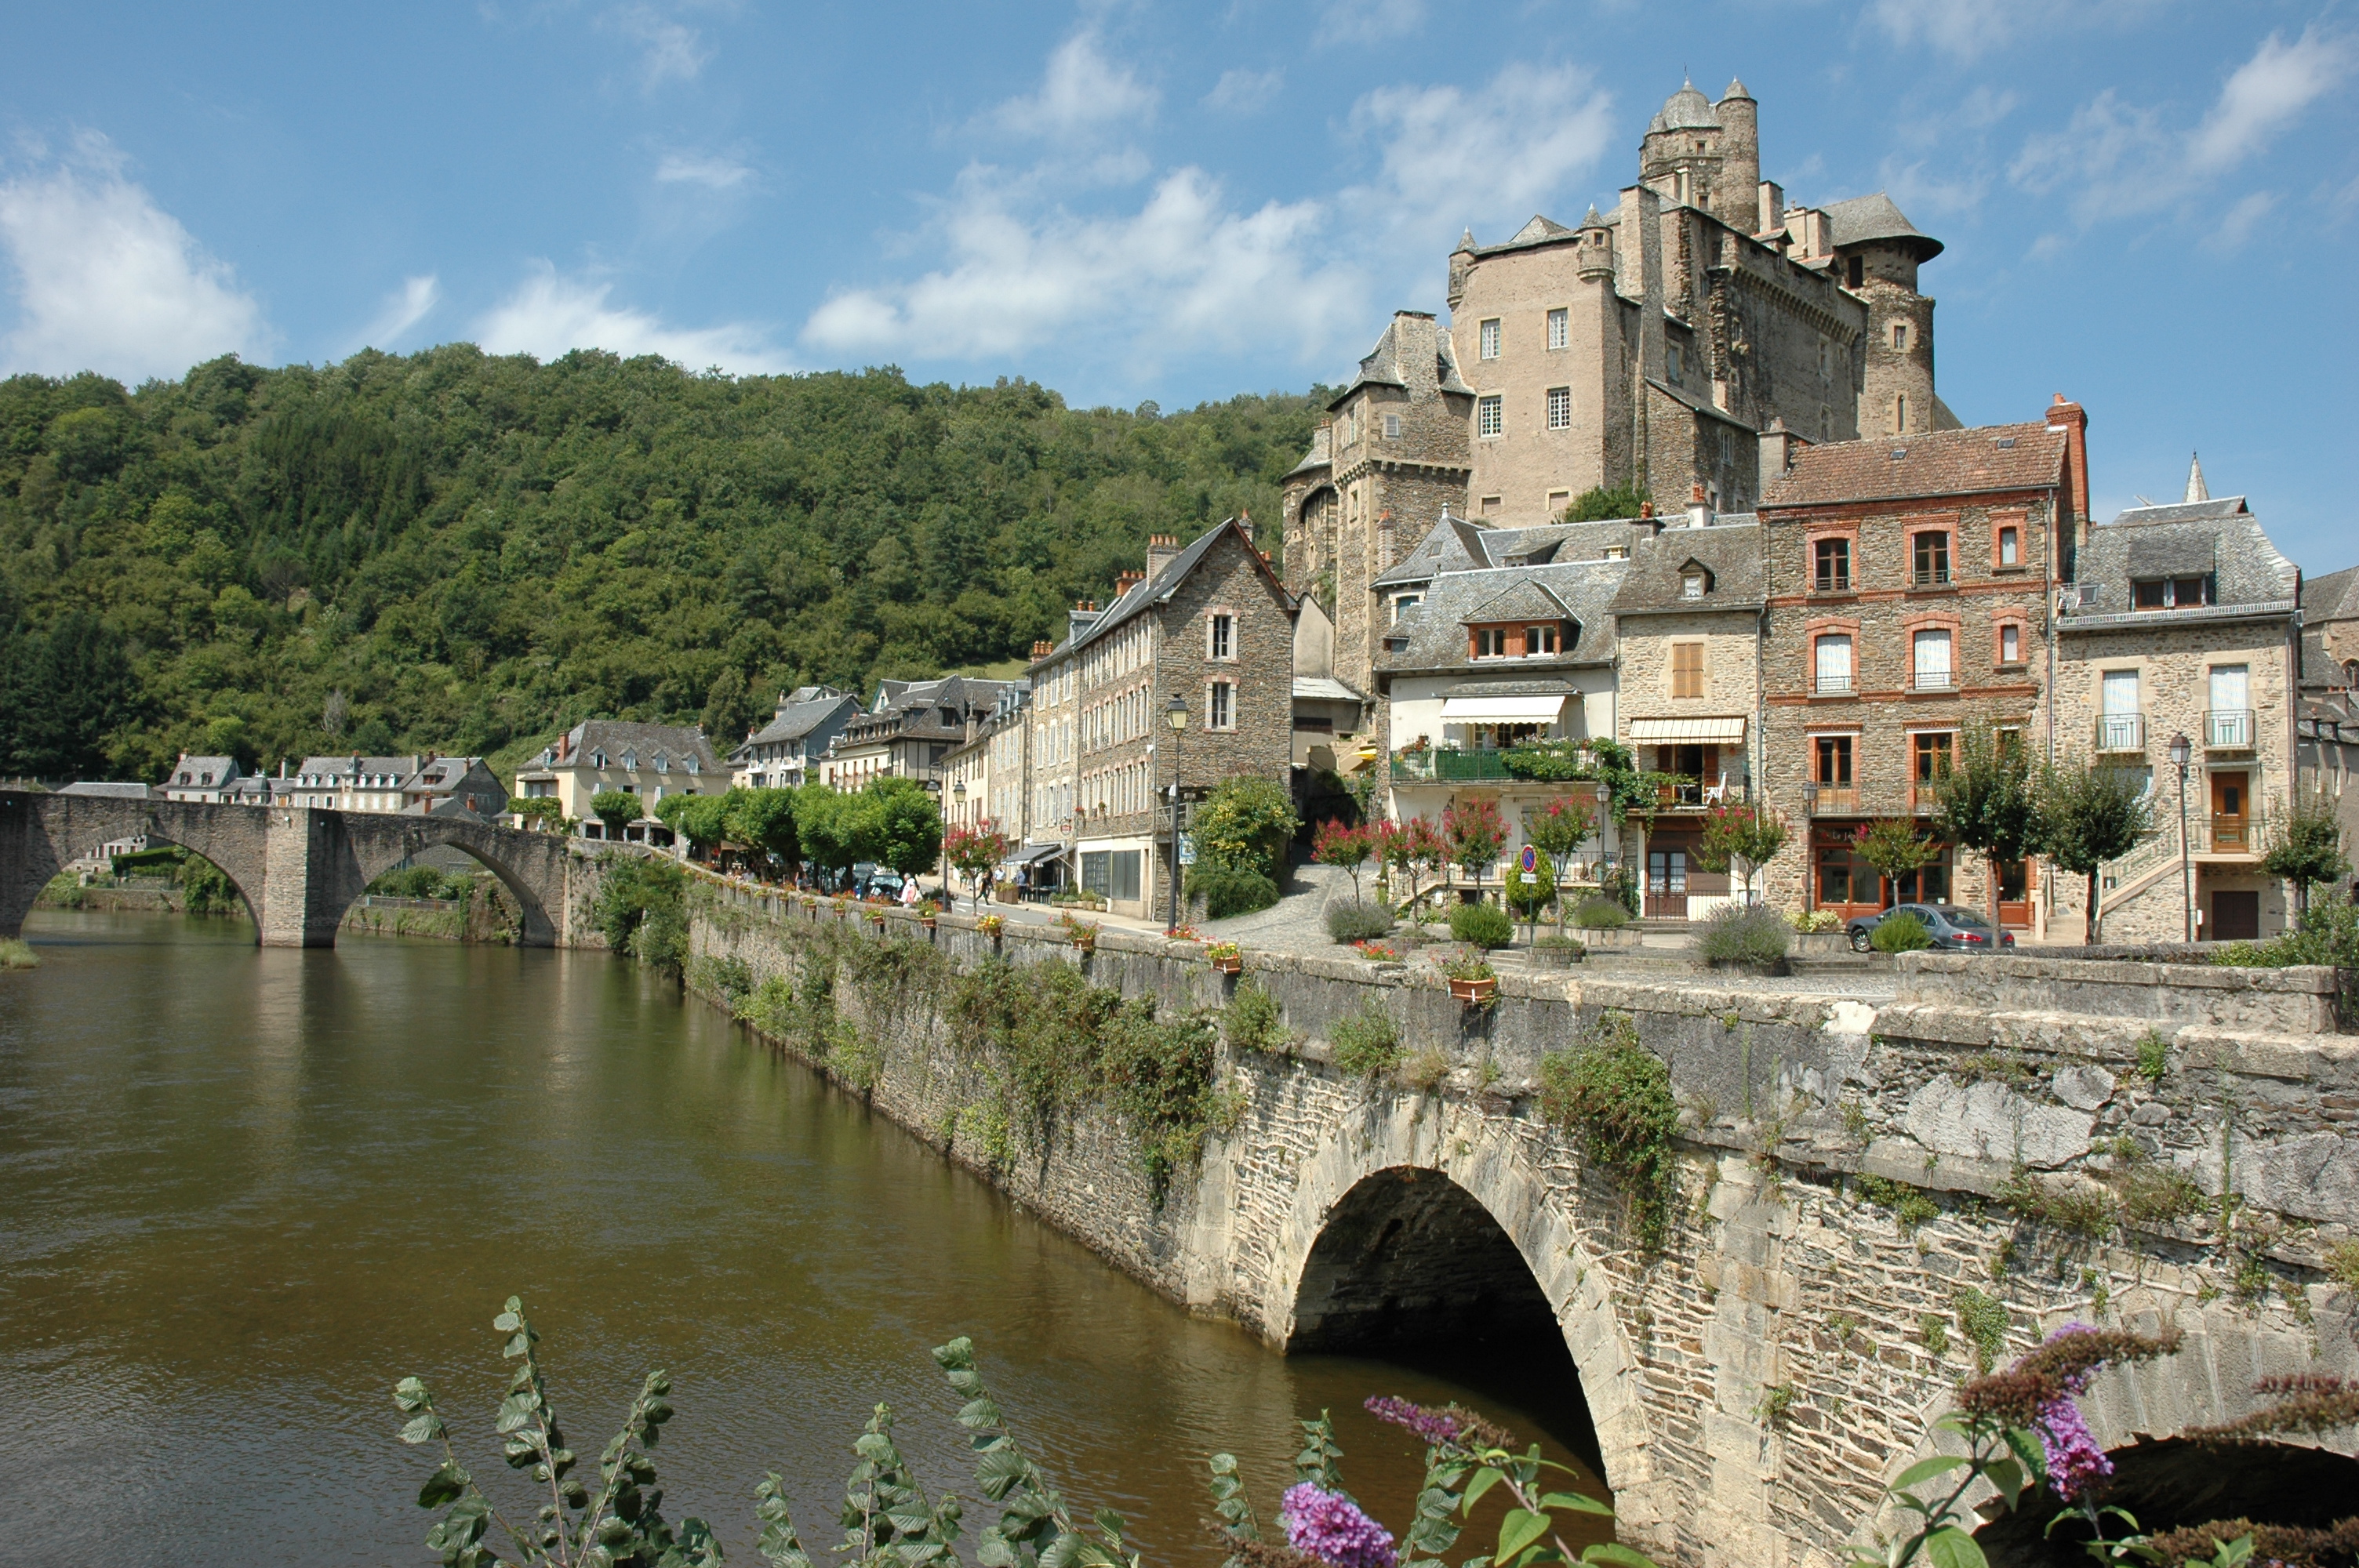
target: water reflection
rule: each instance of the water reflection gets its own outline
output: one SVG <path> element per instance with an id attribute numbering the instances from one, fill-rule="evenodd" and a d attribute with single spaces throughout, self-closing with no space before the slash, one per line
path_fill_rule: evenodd
<path id="1" fill-rule="evenodd" d="M 241 923 L 50 913 L 30 925 L 44 966 L 0 981 L 0 1500 L 13 1519 L 0 1561 L 400 1563 L 428 1561 L 412 1498 L 426 1463 L 397 1443 L 388 1385 L 408 1371 L 429 1376 L 485 1474 L 500 1474 L 488 1422 L 504 1379 L 488 1318 L 512 1290 L 530 1300 L 578 1447 L 599 1444 L 648 1366 L 670 1370 L 681 1412 L 662 1444 L 670 1512 L 705 1514 L 737 1555 L 749 1553 L 751 1487 L 768 1467 L 788 1476 L 809 1543 L 829 1541 L 852 1438 L 879 1399 L 900 1412 L 897 1433 L 927 1485 L 973 1497 L 951 1396 L 926 1351 L 968 1333 L 1013 1423 L 1075 1502 L 1123 1509 L 1153 1562 L 1212 1564 L 1200 1461 L 1216 1446 L 1238 1452 L 1266 1521 L 1288 1477 L 1296 1414 L 1334 1410 L 1353 1490 L 1391 1525 L 1406 1525 L 1419 1478 L 1412 1440 L 1358 1411 L 1373 1391 L 1469 1402 L 1567 1457 L 1586 1432 L 1569 1364 L 1493 1347 L 1475 1364 L 1279 1357 L 1234 1326 L 1191 1317 L 1006 1205 L 992 1191 L 650 976 L 598 956 L 358 938 L 330 953 L 255 948 Z"/>

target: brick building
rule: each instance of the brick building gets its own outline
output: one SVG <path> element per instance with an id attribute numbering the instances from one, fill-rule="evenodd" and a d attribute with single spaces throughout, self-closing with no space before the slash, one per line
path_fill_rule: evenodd
<path id="1" fill-rule="evenodd" d="M 2180 941 L 2192 925 L 2198 940 L 2253 939 L 2285 929 L 2290 907 L 2285 886 L 2260 870 L 2267 816 L 2287 805 L 2295 782 L 2301 590 L 2299 569 L 2276 548 L 2241 497 L 2210 499 L 2196 470 L 2183 503 L 2136 507 L 2085 532 L 2058 620 L 2053 700 L 2060 756 L 2131 770 L 2148 785 L 2157 830 L 2142 846 L 2101 872 L 2104 935 L 2108 941 Z M 2053 887 L 2055 913 L 2069 937 L 2085 923 L 2085 881 L 2065 877 Z M 2180 852 L 2180 785 L 2169 753 L 2180 736 L 2188 739 L 2185 855 Z"/>
<path id="2" fill-rule="evenodd" d="M 1650 916 L 1690 919 L 1707 916 L 1732 895 L 1730 873 L 1704 871 L 1694 860 L 1705 813 L 1714 805 L 1749 800 L 1758 766 L 1762 591 L 1762 529 L 1754 515 L 1714 516 L 1700 503 L 1679 525 L 1640 542 L 1613 602 L 1618 655 L 1615 731 L 1641 768 L 1681 778 L 1630 853 L 1643 859 L 1644 912 Z"/>
<path id="3" fill-rule="evenodd" d="M 1106 897 L 1114 913 L 1149 917 L 1164 910 L 1173 870 L 1167 791 L 1174 782 L 1169 709 L 1176 697 L 1190 718 L 1177 742 L 1181 798 L 1198 796 L 1231 774 L 1289 779 L 1292 750 L 1297 602 L 1256 546 L 1248 520 L 1232 518 L 1182 548 L 1166 535 L 1151 541 L 1144 573 L 1125 573 L 1105 610 L 1085 603 L 1071 611 L 1067 638 L 1032 662 L 1030 850 L 1060 845 L 1065 879 Z"/>
<path id="4" fill-rule="evenodd" d="M 2086 510 L 2085 413 L 2060 397 L 2045 421 L 1797 448 L 1766 489 L 1761 506 L 1766 612 L 1762 660 L 1766 797 L 1800 827 L 1799 842 L 1768 867 L 1766 895 L 1778 905 L 1864 914 L 1898 900 L 1985 904 L 1989 872 L 1980 857 L 1943 845 L 1934 861 L 1893 888 L 1853 852 L 1852 834 L 1875 819 L 1922 821 L 1934 810 L 1934 787 L 1969 729 L 2010 732 L 2042 756 L 2054 755 L 2055 736 L 2043 697 L 2049 676 L 2052 596 Z M 2034 868 L 2020 862 L 2001 871 L 2000 914 L 2013 927 L 2038 925 Z"/>

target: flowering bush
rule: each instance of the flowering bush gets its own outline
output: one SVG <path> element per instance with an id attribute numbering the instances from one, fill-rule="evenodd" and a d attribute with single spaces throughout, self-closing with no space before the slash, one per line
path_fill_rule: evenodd
<path id="1" fill-rule="evenodd" d="M 1399 954 L 1394 948 L 1376 941 L 1361 941 L 1353 944 L 1353 948 L 1364 958 L 1379 962 L 1399 962 Z"/>
<path id="2" fill-rule="evenodd" d="M 995 914 L 987 914 L 981 916 L 977 922 L 978 929 L 986 936 L 996 938 L 1003 933 L 1006 924 L 1005 916 Z"/>
<path id="3" fill-rule="evenodd" d="M 1280 1518 L 1293 1549 L 1339 1568 L 1394 1568 L 1397 1558 L 1392 1534 L 1370 1518 L 1346 1495 L 1324 1491 L 1311 1482 L 1299 1482 L 1283 1495 Z"/>
<path id="4" fill-rule="evenodd" d="M 1349 826 L 1331 818 L 1321 824 L 1314 837 L 1311 859 L 1319 864 L 1340 867 L 1347 870 L 1353 880 L 1355 902 L 1360 898 L 1360 869 L 1375 855 L 1375 848 L 1371 832 L 1366 827 Z"/>

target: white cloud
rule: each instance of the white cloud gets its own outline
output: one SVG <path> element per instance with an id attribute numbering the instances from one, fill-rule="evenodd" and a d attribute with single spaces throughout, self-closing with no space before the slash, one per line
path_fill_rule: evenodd
<path id="1" fill-rule="evenodd" d="M 1426 21 L 1425 0 L 1329 0 L 1318 23 L 1313 41 L 1322 46 L 1339 46 L 1387 41 L 1417 31 Z"/>
<path id="2" fill-rule="evenodd" d="M 1354 128 L 1382 143 L 1381 178 L 1375 188 L 1355 193 L 1364 206 L 1420 241 L 1447 243 L 1461 223 L 1506 221 L 1516 223 L 1564 195 L 1570 179 L 1597 162 L 1612 136 L 1610 94 L 1592 89 L 1586 73 L 1570 66 L 1546 67 L 1516 63 L 1474 92 L 1453 86 L 1380 88 L 1363 96 L 1352 113 Z"/>
<path id="3" fill-rule="evenodd" d="M 2177 129 L 2162 109 L 2128 103 L 2110 88 L 2077 109 L 2064 134 L 2043 133 L 2027 140 L 2010 170 L 2015 182 L 2036 194 L 2065 194 L 2079 225 L 2181 208 L 2205 198 L 2212 183 L 2260 153 L 2311 104 L 2353 74 L 2359 52 L 2348 37 L 2321 35 L 2314 26 L 2290 45 L 2274 32 L 2229 77 L 2207 114 L 2192 128 Z"/>
<path id="4" fill-rule="evenodd" d="M 527 353 L 548 361 L 576 348 L 600 349 L 628 357 L 654 353 L 696 371 L 716 365 L 738 373 L 777 373 L 793 368 L 789 362 L 766 343 L 765 332 L 743 322 L 700 329 L 671 326 L 645 312 L 608 306 L 612 285 L 560 276 L 549 262 L 537 263 L 524 284 L 478 321 L 474 332 L 480 346 L 493 353 Z"/>
<path id="5" fill-rule="evenodd" d="M 639 49 L 643 84 L 651 91 L 669 81 L 694 80 L 714 52 L 703 43 L 698 30 L 662 14 L 647 4 L 621 5 L 606 14 L 605 23 Z"/>
<path id="6" fill-rule="evenodd" d="M 1226 70 L 1202 102 L 1205 106 L 1222 114 L 1241 116 L 1256 114 L 1274 101 L 1284 84 L 1284 70 L 1279 67 L 1256 72 L 1240 67 Z"/>
<path id="7" fill-rule="evenodd" d="M 2254 235 L 2261 222 L 2279 202 L 2273 192 L 2259 190 L 2246 195 L 2223 214 L 2203 236 L 2201 242 L 2204 249 L 2215 254 L 2230 254 L 2241 249 Z"/>
<path id="8" fill-rule="evenodd" d="M 1139 81 L 1131 68 L 1107 59 L 1094 35 L 1084 30 L 1066 41 L 1050 55 L 1038 92 L 1003 103 L 992 116 L 1002 128 L 1018 135 L 1035 136 L 1070 135 L 1123 124 L 1142 124 L 1153 117 L 1160 94 Z"/>
<path id="9" fill-rule="evenodd" d="M 671 154 L 662 157 L 654 175 L 658 183 L 700 185 L 714 190 L 729 190 L 754 178 L 755 169 L 732 158 L 715 155 Z"/>
<path id="10" fill-rule="evenodd" d="M 1973 60 L 2023 36 L 2047 33 L 2064 27 L 2124 26 L 2155 9 L 2161 0 L 2079 0 L 2073 5 L 2057 5 L 2050 0 L 1869 0 L 1864 15 L 1901 46 L 1921 43 L 1961 60 Z"/>
<path id="11" fill-rule="evenodd" d="M 435 275 L 406 277 L 402 287 L 387 297 L 378 316 L 363 330 L 357 346 L 389 349 L 430 312 L 440 298 L 438 278 Z"/>
<path id="12" fill-rule="evenodd" d="M 186 229 L 123 173 L 123 160 L 103 136 L 87 133 L 69 157 L 43 172 L 24 174 L 0 184 L 0 242 L 15 269 L 18 320 L 0 344 L 0 360 L 10 368 L 63 374 L 91 368 L 128 380 L 178 375 L 193 364 L 225 352 L 259 354 L 270 340 L 258 302 L 238 287 L 229 266 L 206 254 Z"/>

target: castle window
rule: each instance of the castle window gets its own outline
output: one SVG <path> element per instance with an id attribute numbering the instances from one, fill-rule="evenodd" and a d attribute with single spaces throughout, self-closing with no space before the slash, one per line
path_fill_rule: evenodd
<path id="1" fill-rule="evenodd" d="M 1908 346 L 1908 328 L 1905 323 L 1892 323 L 1891 332 L 1892 347 L 1895 351 L 1904 351 Z"/>
<path id="2" fill-rule="evenodd" d="M 1821 336 L 1818 341 L 1819 363 L 1819 373 L 1823 380 L 1832 377 L 1832 346 L 1828 338 Z"/>
<path id="3" fill-rule="evenodd" d="M 1485 361 L 1500 358 L 1501 343 L 1501 321 L 1497 319 L 1489 319 L 1481 321 L 1478 329 L 1479 358 Z"/>
<path id="4" fill-rule="evenodd" d="M 1478 435 L 1483 438 L 1496 438 L 1502 435 L 1504 430 L 1503 399 L 1497 394 L 1481 397 L 1478 401 Z"/>
<path id="5" fill-rule="evenodd" d="M 1400 435 L 1400 416 L 1396 413 L 1386 413 L 1384 416 L 1383 426 L 1385 438 L 1388 440 L 1397 440 Z"/>
<path id="6" fill-rule="evenodd" d="M 1816 541 L 1814 547 L 1815 589 L 1821 592 L 1843 592 L 1850 589 L 1850 541 L 1846 538 L 1829 538 Z"/>
<path id="7" fill-rule="evenodd" d="M 1896 395 L 1893 404 L 1892 428 L 1894 434 L 1905 434 L 1908 429 L 1908 399 L 1906 395 Z"/>
<path id="8" fill-rule="evenodd" d="M 1854 255 L 1847 259 L 1847 286 L 1854 289 L 1862 287 L 1864 280 L 1864 263 L 1862 257 Z"/>
<path id="9" fill-rule="evenodd" d="M 1562 350 L 1569 347 L 1569 310 L 1560 307 L 1548 311 L 1546 316 L 1547 332 L 1547 345 L 1549 350 Z"/>
<path id="10" fill-rule="evenodd" d="M 1547 510 L 1552 517 L 1568 508 L 1572 495 L 1569 490 L 1552 490 L 1548 492 L 1547 501 Z"/>
<path id="11" fill-rule="evenodd" d="M 1571 394 L 1569 386 L 1549 388 L 1546 395 L 1547 423 L 1549 429 L 1566 429 L 1571 427 Z"/>
<path id="12" fill-rule="evenodd" d="M 1667 379 L 1674 384 L 1681 384 L 1683 376 L 1683 354 L 1681 347 L 1677 344 L 1667 345 L 1666 355 Z"/>

